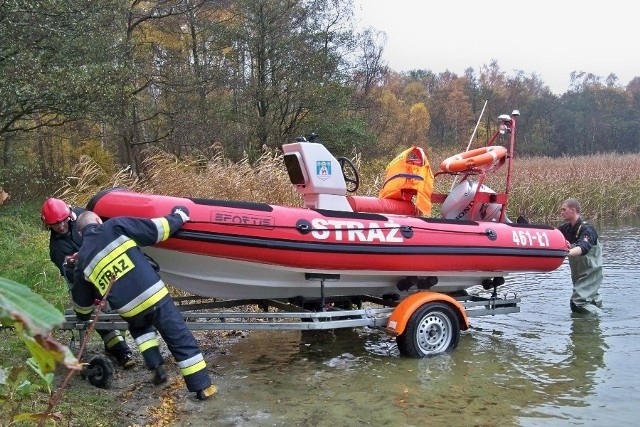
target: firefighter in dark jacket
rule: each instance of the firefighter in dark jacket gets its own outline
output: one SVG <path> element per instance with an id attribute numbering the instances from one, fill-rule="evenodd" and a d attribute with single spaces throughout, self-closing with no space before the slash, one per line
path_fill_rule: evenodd
<path id="1" fill-rule="evenodd" d="M 164 340 L 177 363 L 189 391 L 194 392 L 199 400 L 205 400 L 217 391 L 211 380 L 206 368 L 206 364 L 198 344 L 173 301 L 159 275 L 140 248 L 164 241 L 181 227 L 184 222 L 189 220 L 187 208 L 175 207 L 170 214 L 160 218 L 148 219 L 125 217 L 111 218 L 103 223 L 100 217 L 92 211 L 86 211 L 79 216 L 78 225 L 83 241 L 79 254 L 74 287 L 72 294 L 78 310 L 89 310 L 95 300 L 106 297 L 111 308 L 119 313 L 128 323 L 130 332 L 142 354 L 148 368 L 154 371 L 153 383 L 162 384 L 168 379 L 162 366 L 164 361 L 159 350 L 156 329 Z M 113 282 L 111 289 L 107 292 L 108 286 Z"/>
<path id="2" fill-rule="evenodd" d="M 74 269 L 66 267 L 69 261 L 78 251 L 80 247 L 80 237 L 77 233 L 76 224 L 77 216 L 84 212 L 84 208 L 76 208 L 72 209 L 62 200 L 55 198 L 48 198 L 43 204 L 41 210 L 41 218 L 46 228 L 50 230 L 49 248 L 50 258 L 53 263 L 59 270 L 61 275 L 65 280 L 70 290 L 74 281 Z M 102 337 L 106 351 L 114 357 L 123 368 L 127 369 L 135 365 L 132 353 L 119 330 L 99 330 L 95 331 Z M 83 320 L 88 320 L 93 310 L 79 317 Z"/>
<path id="3" fill-rule="evenodd" d="M 563 202 L 561 208 L 561 214 L 566 222 L 559 227 L 568 243 L 568 254 L 573 286 L 573 291 L 570 302 L 570 307 L 573 312 L 582 313 L 588 313 L 593 311 L 595 307 L 602 308 L 602 300 L 599 290 L 603 280 L 603 266 L 602 247 L 598 239 L 598 235 L 594 227 L 581 218 L 579 201 L 571 197 Z"/>

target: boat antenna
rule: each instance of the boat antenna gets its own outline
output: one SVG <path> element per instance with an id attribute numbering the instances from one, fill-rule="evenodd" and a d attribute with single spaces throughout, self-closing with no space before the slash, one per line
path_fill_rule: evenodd
<path id="1" fill-rule="evenodd" d="M 469 151 L 472 142 L 475 135 L 480 122 L 488 102 L 488 99 L 486 99 L 480 114 L 477 122 L 475 126 L 465 151 Z M 455 175 L 451 186 L 450 192 L 452 191 L 457 181 L 457 175 Z"/>

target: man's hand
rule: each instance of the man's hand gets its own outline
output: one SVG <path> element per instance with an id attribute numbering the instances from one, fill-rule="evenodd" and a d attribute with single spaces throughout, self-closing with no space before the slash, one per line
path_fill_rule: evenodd
<path id="1" fill-rule="evenodd" d="M 78 252 L 75 253 L 71 255 L 65 256 L 63 265 L 68 269 L 73 270 L 75 267 L 77 263 L 78 257 Z"/>
<path id="2" fill-rule="evenodd" d="M 170 213 L 179 215 L 182 219 L 184 223 L 190 221 L 189 215 L 189 211 L 186 207 L 182 206 L 175 206 Z"/>

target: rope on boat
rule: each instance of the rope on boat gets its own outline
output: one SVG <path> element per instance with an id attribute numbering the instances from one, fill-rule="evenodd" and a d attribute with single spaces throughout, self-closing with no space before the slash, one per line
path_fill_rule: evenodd
<path id="1" fill-rule="evenodd" d="M 479 235 L 488 236 L 491 240 L 495 240 L 496 232 L 489 228 L 483 231 L 451 230 L 435 228 L 423 226 L 411 226 L 401 225 L 398 227 L 386 226 L 366 227 L 344 228 L 339 229 L 321 228 L 313 228 L 307 220 L 303 220 L 307 224 L 301 224 L 300 221 L 295 225 L 291 226 L 275 225 L 249 224 L 215 222 L 209 221 L 189 221 L 187 224 L 193 223 L 198 224 L 217 224 L 221 225 L 265 229 L 263 228 L 290 230 L 297 230 L 303 234 L 307 234 L 314 231 L 323 232 L 332 231 L 336 232 L 351 231 L 390 230 L 395 229 L 399 229 L 401 233 L 407 237 L 411 237 L 414 230 L 446 233 L 472 235 Z"/>

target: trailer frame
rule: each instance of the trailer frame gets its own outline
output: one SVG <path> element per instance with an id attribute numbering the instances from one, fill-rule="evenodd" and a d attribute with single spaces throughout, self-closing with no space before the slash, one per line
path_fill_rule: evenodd
<path id="1" fill-rule="evenodd" d="M 223 331 L 289 330 L 312 331 L 365 327 L 382 330 L 395 337 L 401 354 L 406 356 L 419 357 L 453 350 L 457 345 L 461 330 L 470 327 L 467 318 L 520 312 L 518 296 L 498 298 L 495 287 L 490 297 L 485 297 L 467 294 L 455 296 L 429 291 L 416 292 L 403 299 L 393 297 L 385 298 L 368 295 L 332 298 L 322 298 L 318 300 L 246 299 L 220 300 L 192 295 L 173 298 L 189 329 L 193 331 Z M 89 329 L 118 330 L 128 330 L 128 324 L 117 313 L 110 311 L 107 307 L 87 321 L 78 320 L 72 309 L 65 310 L 65 320 L 59 329 L 79 332 L 80 342 L 85 343 Z M 81 372 L 81 376 L 97 387 L 108 388 L 112 382 L 114 370 L 109 358 L 103 355 L 94 355 Z M 400 322 L 400 328 L 389 328 L 394 318 L 394 327 Z M 320 310 L 305 309 L 306 305 Z M 75 342 L 75 334 L 70 341 Z"/>
<path id="2" fill-rule="evenodd" d="M 321 311 L 310 310 L 288 300 L 278 299 L 243 299 L 221 300 L 193 295 L 173 298 L 189 329 L 195 331 L 236 330 L 326 330 L 345 328 L 367 327 L 385 329 L 390 316 L 398 305 L 399 301 L 367 295 L 353 296 L 362 306 L 350 309 L 335 308 L 333 300 L 328 298 Z M 464 307 L 466 317 L 476 317 L 519 312 L 521 299 L 516 296 L 510 297 L 464 295 L 452 297 Z M 105 309 L 100 315 L 95 327 L 99 329 L 114 330 L 127 330 L 128 324 L 116 313 Z M 65 330 L 86 331 L 95 320 L 79 321 L 72 310 L 68 308 L 65 312 L 65 320 L 60 329 Z M 247 307 L 256 307 L 261 311 L 249 311 Z"/>

